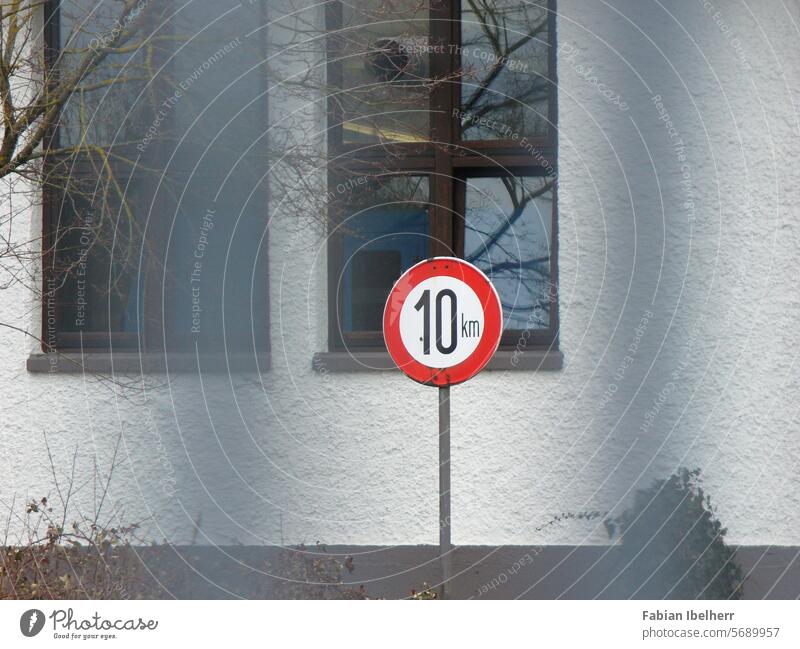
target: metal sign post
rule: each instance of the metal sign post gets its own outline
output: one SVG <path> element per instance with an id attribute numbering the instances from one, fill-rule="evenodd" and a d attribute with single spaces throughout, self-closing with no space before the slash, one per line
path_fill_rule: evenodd
<path id="1" fill-rule="evenodd" d="M 442 580 L 441 587 L 441 594 L 444 599 L 449 595 L 451 572 L 451 501 L 450 492 L 451 484 L 450 461 L 450 387 L 439 387 L 439 514 L 439 554 Z"/>
<path id="2" fill-rule="evenodd" d="M 498 348 L 503 327 L 503 313 L 498 293 L 487 276 L 475 266 L 461 259 L 449 257 L 436 257 L 419 263 L 407 270 L 397 281 L 388 296 L 383 315 L 383 332 L 388 351 L 397 367 L 416 382 L 439 388 L 439 556 L 441 572 L 441 597 L 447 597 L 452 589 L 450 429 L 450 386 L 469 380 L 484 368 Z"/>

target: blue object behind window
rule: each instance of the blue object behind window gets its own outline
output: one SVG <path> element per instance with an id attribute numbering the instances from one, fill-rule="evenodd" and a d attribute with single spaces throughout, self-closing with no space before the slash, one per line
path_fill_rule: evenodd
<path id="1" fill-rule="evenodd" d="M 344 331 L 380 331 L 384 304 L 394 282 L 408 268 L 427 257 L 429 221 L 427 208 L 420 205 L 399 204 L 395 206 L 387 205 L 367 210 L 348 219 L 343 227 L 343 274 L 339 288 L 343 296 L 343 312 L 341 320 Z"/>

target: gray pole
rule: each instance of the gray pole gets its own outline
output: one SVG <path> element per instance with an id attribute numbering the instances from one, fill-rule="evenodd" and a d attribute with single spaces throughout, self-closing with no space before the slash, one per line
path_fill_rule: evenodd
<path id="1" fill-rule="evenodd" d="M 450 387 L 439 387 L 439 546 L 441 573 L 441 593 L 443 598 L 447 597 L 450 591 L 451 565 L 451 546 L 450 467 Z"/>

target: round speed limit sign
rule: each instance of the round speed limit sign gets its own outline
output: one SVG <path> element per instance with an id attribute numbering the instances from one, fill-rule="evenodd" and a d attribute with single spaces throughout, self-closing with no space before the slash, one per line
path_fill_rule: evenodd
<path id="1" fill-rule="evenodd" d="M 498 347 L 502 330 L 502 309 L 498 294 L 486 275 L 473 265 L 458 258 L 438 257 L 418 263 L 403 274 L 395 284 L 386 302 L 383 319 L 383 330 L 388 351 L 398 367 L 411 378 L 421 383 L 442 387 L 464 382 L 479 372 L 488 362 Z"/>

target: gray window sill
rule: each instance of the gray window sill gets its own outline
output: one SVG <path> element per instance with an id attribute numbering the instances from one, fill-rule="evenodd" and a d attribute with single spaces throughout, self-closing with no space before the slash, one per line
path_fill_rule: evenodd
<path id="1" fill-rule="evenodd" d="M 361 372 L 391 370 L 397 369 L 387 351 L 353 351 L 351 352 L 322 352 L 314 354 L 312 361 L 312 368 L 319 373 L 334 372 Z M 544 350 L 506 351 L 497 351 L 484 369 L 490 371 L 550 371 L 563 369 L 563 354 L 557 350 Z"/>
<path id="2" fill-rule="evenodd" d="M 218 354 L 198 356 L 191 352 L 176 352 L 167 354 L 124 352 L 88 352 L 83 354 L 71 352 L 61 353 L 33 353 L 28 356 L 26 366 L 29 373 L 62 373 L 70 374 L 93 373 L 104 374 L 117 373 L 121 374 L 180 373 L 198 373 L 198 368 L 203 372 L 226 372 L 230 371 L 263 372 L 270 368 L 270 355 L 262 352 L 256 356 L 245 354 Z"/>

